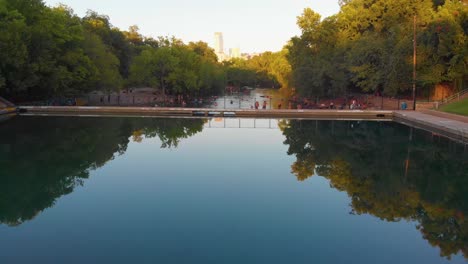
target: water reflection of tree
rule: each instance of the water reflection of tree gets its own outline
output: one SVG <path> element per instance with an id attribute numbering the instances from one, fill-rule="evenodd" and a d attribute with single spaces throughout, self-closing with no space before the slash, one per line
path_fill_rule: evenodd
<path id="1" fill-rule="evenodd" d="M 156 121 L 157 125 L 149 125 L 144 127 L 143 132 L 146 137 L 158 137 L 162 143 L 162 148 L 168 148 L 177 147 L 181 139 L 185 139 L 190 137 L 202 131 L 204 120 L 199 120 L 178 118 L 176 119 L 161 119 Z"/>
<path id="2" fill-rule="evenodd" d="M 361 214 L 368 213 L 387 221 L 412 220 L 419 222 L 418 228 L 429 243 L 440 248 L 442 256 L 448 257 L 461 251 L 468 257 L 468 219 L 464 219 L 468 212 L 468 151 L 463 146 L 431 134 L 392 123 L 375 123 L 316 121 L 290 121 L 290 125 L 283 129 L 286 139 L 285 144 L 289 145 L 288 155 L 296 155 L 297 160 L 292 166 L 292 172 L 302 181 L 315 174 L 328 178 L 332 187 L 347 192 L 351 199 L 352 213 Z"/>
<path id="3" fill-rule="evenodd" d="M 21 117 L 0 124 L 0 223 L 11 225 L 18 225 L 33 218 L 44 209 L 53 206 L 57 198 L 70 193 L 78 186 L 83 184 L 83 180 L 89 177 L 90 171 L 102 166 L 117 155 L 124 154 L 135 131 L 141 131 L 141 137 L 160 137 L 163 148 L 177 147 L 181 139 L 189 137 L 203 130 L 204 121 L 200 119 L 159 119 L 111 118 L 65 118 L 61 117 L 51 118 L 33 118 Z"/>

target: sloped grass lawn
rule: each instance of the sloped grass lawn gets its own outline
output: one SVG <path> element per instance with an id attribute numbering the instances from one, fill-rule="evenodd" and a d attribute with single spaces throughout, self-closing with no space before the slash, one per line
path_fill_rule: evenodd
<path id="1" fill-rule="evenodd" d="M 443 106 L 440 110 L 445 112 L 463 115 L 466 116 L 468 116 L 468 98 L 457 102 L 456 102 Z"/>

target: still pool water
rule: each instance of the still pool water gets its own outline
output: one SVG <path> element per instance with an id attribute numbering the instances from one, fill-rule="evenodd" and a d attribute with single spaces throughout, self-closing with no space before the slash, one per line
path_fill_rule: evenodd
<path id="1" fill-rule="evenodd" d="M 18 117 L 0 124 L 0 263 L 465 263 L 468 252 L 468 193 L 468 148 L 433 134 L 388 122 L 365 122 L 278 120 L 116 118 Z"/>

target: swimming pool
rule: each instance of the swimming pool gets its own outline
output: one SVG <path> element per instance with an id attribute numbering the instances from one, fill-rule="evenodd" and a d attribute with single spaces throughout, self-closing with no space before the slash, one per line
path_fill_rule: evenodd
<path id="1" fill-rule="evenodd" d="M 58 263 L 108 262 L 179 263 L 459 263 L 466 262 L 468 225 L 464 217 L 468 211 L 468 151 L 466 147 L 434 134 L 389 122 L 329 121 L 260 119 L 197 119 L 34 117 L 17 117 L 0 124 L 0 262 L 7 263 L 37 262 Z"/>

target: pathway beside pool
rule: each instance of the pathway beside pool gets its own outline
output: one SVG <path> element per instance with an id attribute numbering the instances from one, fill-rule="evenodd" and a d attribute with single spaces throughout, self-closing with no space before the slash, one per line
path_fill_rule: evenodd
<path id="1" fill-rule="evenodd" d="M 409 111 L 395 111 L 393 117 L 394 115 L 394 121 L 426 130 L 432 132 L 440 134 L 465 143 L 468 143 L 468 125 L 467 118 L 459 116 L 453 117 L 445 115 L 443 116 L 436 113 L 432 114 L 433 111 L 429 112 Z"/>
<path id="2" fill-rule="evenodd" d="M 433 133 L 442 135 L 464 143 L 468 143 L 468 118 L 434 111 L 396 111 L 362 110 L 265 110 L 239 109 L 173 108 L 145 107 L 58 107 L 50 106 L 28 107 L 23 106 L 19 108 L 22 115 L 65 115 L 88 116 L 145 116 L 188 117 L 198 116 L 199 117 L 227 117 L 250 118 L 293 118 L 306 119 L 329 120 L 370 120 L 393 121 L 429 131 Z"/>

